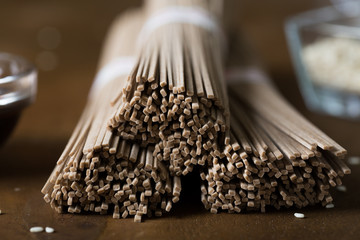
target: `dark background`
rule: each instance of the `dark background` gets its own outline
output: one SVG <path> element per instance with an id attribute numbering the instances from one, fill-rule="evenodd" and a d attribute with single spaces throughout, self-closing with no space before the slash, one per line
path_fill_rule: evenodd
<path id="1" fill-rule="evenodd" d="M 25 111 L 14 133 L 5 146 L 0 149 L 0 208 L 4 214 L 0 216 L 0 239 L 107 239 L 111 237 L 130 239 L 158 237 L 160 239 L 188 239 L 192 238 L 205 239 L 213 238 L 224 239 L 229 238 L 256 239 L 356 239 L 360 233 L 359 196 L 360 170 L 359 166 L 352 167 L 353 174 L 344 180 L 349 192 L 344 193 L 334 192 L 336 208 L 329 210 L 318 207 L 302 210 L 307 215 L 307 219 L 294 219 L 293 214 L 296 210 L 292 209 L 287 211 L 233 215 L 229 214 L 213 215 L 202 209 L 198 198 L 186 193 L 183 201 L 169 214 L 162 218 L 149 220 L 141 224 L 134 224 L 132 219 L 115 220 L 108 216 L 87 216 L 59 215 L 53 212 L 43 200 L 40 191 L 65 145 L 83 109 L 92 80 L 96 74 L 97 63 L 107 29 L 114 17 L 130 7 L 140 6 L 140 1 L 39 0 L 21 1 L 0 0 L 0 50 L 22 55 L 32 62 L 37 63 L 39 68 L 39 83 L 36 103 Z M 358 122 L 338 119 L 309 112 L 305 108 L 298 90 L 296 80 L 287 49 L 284 33 L 284 22 L 288 17 L 300 12 L 329 4 L 326 0 L 226 0 L 225 9 L 225 21 L 241 30 L 251 43 L 274 81 L 286 98 L 308 118 L 342 145 L 348 149 L 350 155 L 359 155 L 360 126 Z M 44 47 L 38 39 L 40 30 L 48 27 L 55 28 L 60 35 L 60 43 L 54 48 Z M 38 234 L 30 234 L 28 229 L 36 225 L 50 225 L 58 231 L 54 235 Z M 43 70 L 50 63 L 52 70 Z M 20 187 L 20 191 L 13 190 Z"/>

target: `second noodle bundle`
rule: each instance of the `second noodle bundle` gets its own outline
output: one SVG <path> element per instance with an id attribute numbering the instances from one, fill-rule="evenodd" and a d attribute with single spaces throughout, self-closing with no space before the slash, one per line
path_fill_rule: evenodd
<path id="1" fill-rule="evenodd" d="M 248 47 L 235 36 L 232 43 L 231 48 L 233 55 L 230 61 L 229 87 L 231 116 L 231 144 L 225 146 L 224 155 L 202 170 L 201 176 L 203 183 L 201 188 L 202 194 L 202 201 L 205 207 L 215 213 L 222 209 L 231 212 L 239 212 L 243 210 L 260 210 L 264 212 L 266 206 L 272 206 L 276 208 L 295 206 L 299 208 L 318 203 L 325 205 L 333 201 L 329 191 L 330 187 L 334 187 L 342 184 L 341 177 L 351 172 L 343 161 L 347 151 L 322 132 L 303 117 L 285 101 L 271 84 L 265 75 L 253 60 L 248 57 L 251 53 L 244 48 Z"/>

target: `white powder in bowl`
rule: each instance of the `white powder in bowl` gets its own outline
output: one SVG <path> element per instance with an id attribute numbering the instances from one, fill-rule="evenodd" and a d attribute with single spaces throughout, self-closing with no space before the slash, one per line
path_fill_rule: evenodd
<path id="1" fill-rule="evenodd" d="M 360 40 L 341 38 L 325 38 L 305 46 L 302 52 L 305 66 L 315 84 L 331 87 L 345 91 L 360 93 Z"/>

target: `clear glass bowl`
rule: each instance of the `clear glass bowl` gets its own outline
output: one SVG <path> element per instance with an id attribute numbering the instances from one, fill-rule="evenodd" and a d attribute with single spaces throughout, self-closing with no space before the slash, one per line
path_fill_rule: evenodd
<path id="1" fill-rule="evenodd" d="M 35 99 L 37 87 L 37 72 L 34 66 L 22 57 L 6 53 L 0 53 L 0 146 L 3 144 L 13 130 L 21 114 L 22 110 L 34 101 Z"/>
<path id="2" fill-rule="evenodd" d="M 286 22 L 285 29 L 289 47 L 298 78 L 299 85 L 305 102 L 309 109 L 339 117 L 360 119 L 360 1 L 344 1 L 344 2 L 327 7 L 306 12 L 291 18 Z"/>

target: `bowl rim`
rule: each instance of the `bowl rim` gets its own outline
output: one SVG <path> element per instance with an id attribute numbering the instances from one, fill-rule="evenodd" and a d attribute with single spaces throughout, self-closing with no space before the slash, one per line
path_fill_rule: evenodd
<path id="1" fill-rule="evenodd" d="M 25 70 L 23 70 L 16 74 L 9 75 L 4 77 L 0 77 L 0 85 L 3 84 L 16 81 L 36 71 L 36 69 L 35 65 L 30 62 L 25 58 L 21 56 L 6 52 L 0 52 L 0 57 L 1 55 L 5 55 L 7 56 L 9 61 L 13 59 L 19 60 L 21 63 L 21 65 L 25 66 Z"/>
<path id="2" fill-rule="evenodd" d="M 344 3 L 340 3 L 327 6 L 302 12 L 292 16 L 286 19 L 284 26 L 286 41 L 288 47 L 288 51 L 292 61 L 297 78 L 297 82 L 300 89 L 301 94 L 306 105 L 310 110 L 318 112 L 324 112 L 322 104 L 316 92 L 315 87 L 304 64 L 301 52 L 303 44 L 300 34 L 300 31 L 305 28 L 329 22 L 340 19 L 353 18 L 360 18 L 360 0 L 351 0 Z M 349 14 L 339 10 L 343 5 L 354 6 L 354 11 Z M 338 37 L 345 37 L 350 38 L 349 36 L 336 36 Z M 330 35 L 335 36 L 334 34 L 327 34 Z M 358 14 L 354 14 L 355 11 Z"/>
<path id="3" fill-rule="evenodd" d="M 4 59 L 5 62 L 16 61 L 20 65 L 20 69 L 17 73 L 6 76 L 0 78 L 0 88 L 2 91 L 0 94 L 0 106 L 1 114 L 4 114 L 9 111 L 14 111 L 14 109 L 22 109 L 34 102 L 37 94 L 37 79 L 38 73 L 36 68 L 34 64 L 33 64 L 23 57 L 18 55 L 6 52 L 0 52 L 0 57 Z"/>

